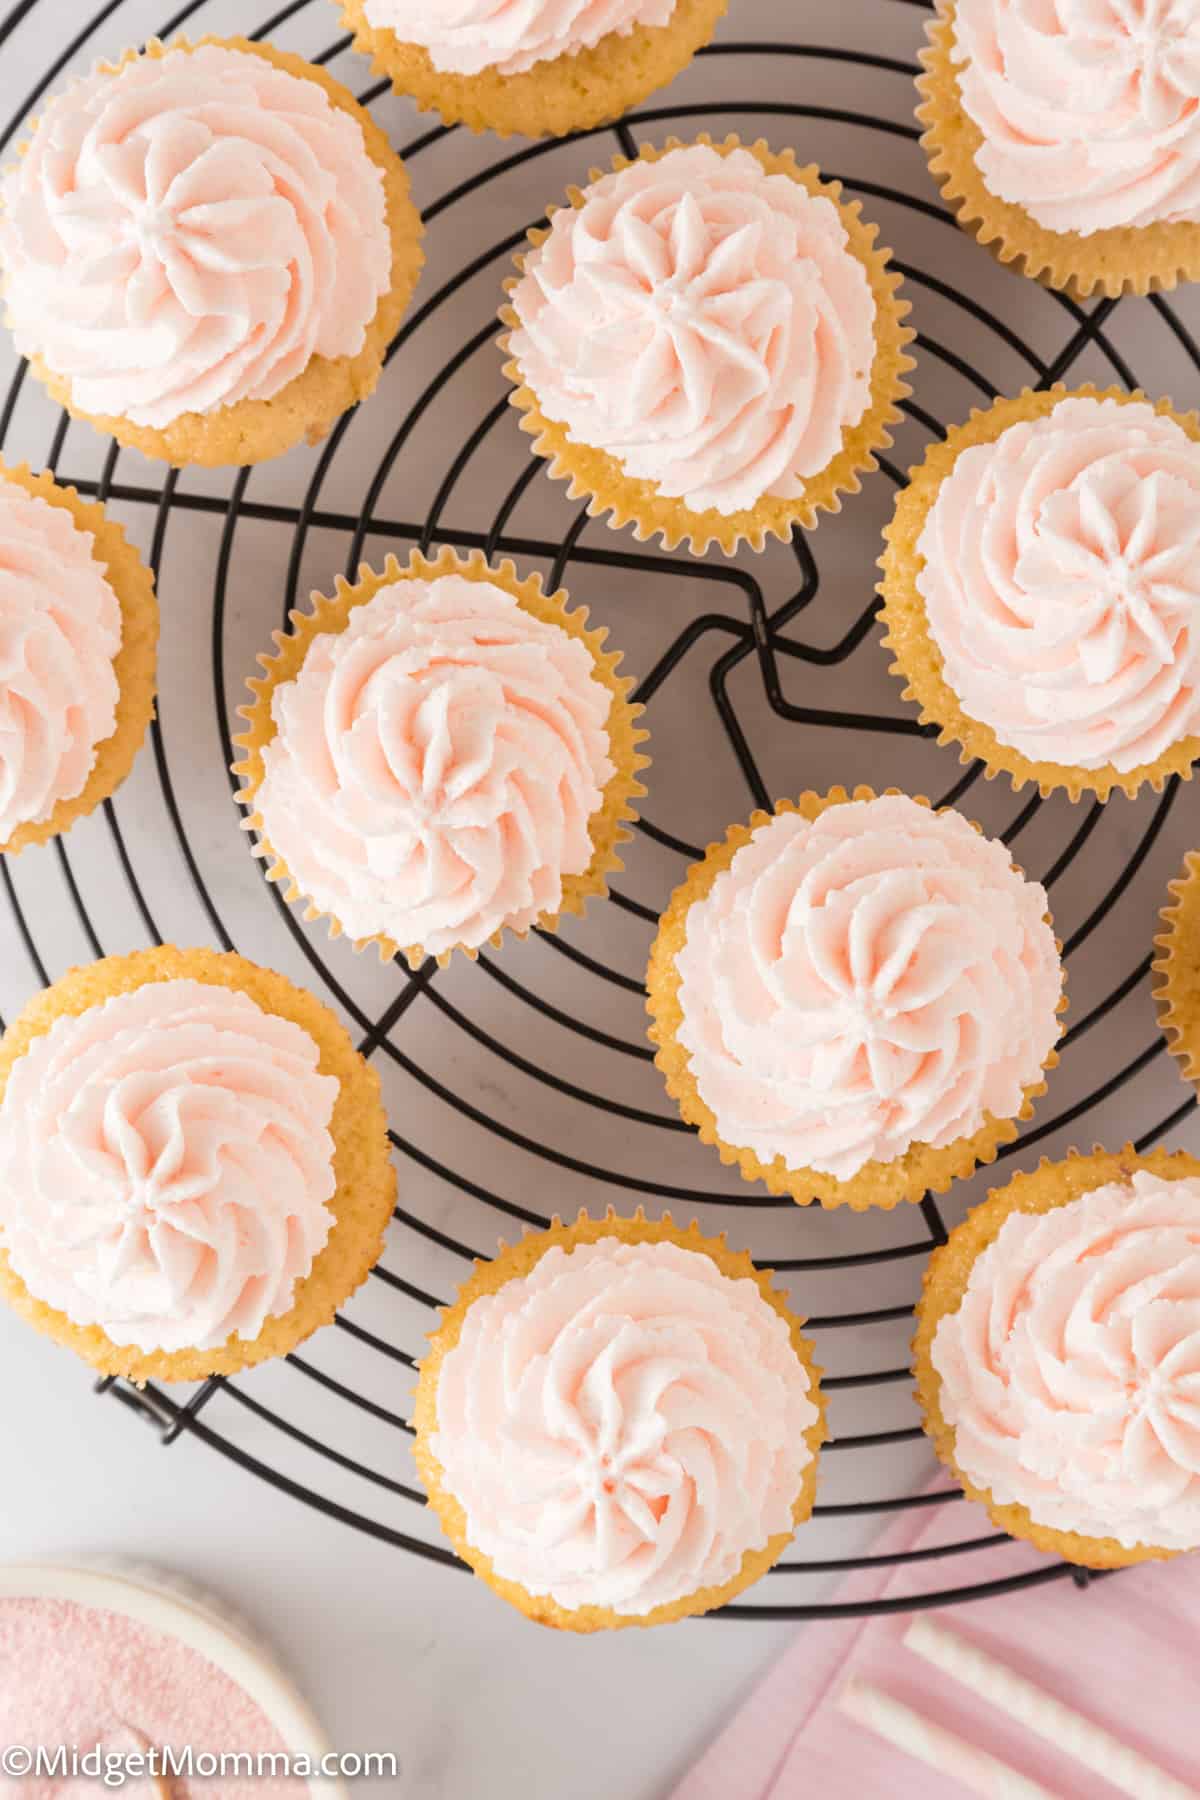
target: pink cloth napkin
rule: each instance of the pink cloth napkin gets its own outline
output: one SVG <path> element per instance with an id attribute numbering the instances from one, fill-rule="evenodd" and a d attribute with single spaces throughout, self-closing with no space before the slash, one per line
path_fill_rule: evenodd
<path id="1" fill-rule="evenodd" d="M 884 1617 L 806 1623 L 780 1661 L 677 1789 L 672 1800 L 946 1800 L 961 1800 L 962 1787 L 879 1739 L 838 1710 L 837 1698 L 849 1676 L 869 1681 L 1069 1800 L 1109 1800 L 1117 1791 L 905 1648 L 902 1639 L 913 1614 L 904 1610 Z M 1200 1554 L 1193 1558 L 1139 1566 L 1079 1590 L 1069 1578 L 941 1611 L 940 1621 L 1097 1722 L 1176 1777 L 1200 1790 Z M 838 1601 L 896 1600 L 940 1588 L 985 1582 L 1046 1565 L 1046 1560 L 1027 1547 L 1007 1545 L 928 1563 L 857 1572 L 839 1589 Z M 875 1545 L 872 1553 L 905 1551 L 985 1536 L 994 1530 L 980 1508 L 958 1501 L 903 1513 Z M 710 1630 L 739 1630 L 733 1621 Z M 777 1592 L 789 1578 L 775 1577 Z"/>

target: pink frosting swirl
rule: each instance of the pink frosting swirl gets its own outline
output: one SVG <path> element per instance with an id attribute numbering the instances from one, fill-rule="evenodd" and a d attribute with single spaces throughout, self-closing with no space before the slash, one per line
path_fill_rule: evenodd
<path id="1" fill-rule="evenodd" d="M 332 1228 L 333 1142 L 327 1129 L 337 1092 L 337 1080 L 318 1073 L 319 1049 L 295 1023 L 265 1012 L 242 991 L 188 979 L 170 979 L 115 996 L 77 1016 L 61 1016 L 12 1066 L 0 1111 L 0 1238 L 13 1268 L 33 1295 L 82 1326 L 99 1325 L 113 1342 L 150 1352 L 218 1348 L 232 1335 L 253 1340 L 269 1317 L 286 1312 Z"/>
<path id="2" fill-rule="evenodd" d="M 670 22 L 677 0 L 366 0 L 364 12 L 371 27 L 391 30 L 401 40 L 424 48 L 438 70 L 473 76 L 493 68 L 504 77 L 521 73 L 544 61 L 594 48 L 603 38 L 613 35 L 627 36 L 637 27 L 661 27 Z"/>
<path id="3" fill-rule="evenodd" d="M 0 844 L 8 840 L 20 824 L 45 822 L 59 802 L 79 795 L 95 763 L 97 746 L 114 732 L 119 691 L 113 664 L 123 636 L 119 602 L 93 552 L 93 535 L 78 528 L 68 512 L 0 478 Z"/>
<path id="4" fill-rule="evenodd" d="M 443 1469 L 445 1486 L 465 1510 L 469 1541 L 491 1559 L 498 1574 L 571 1609 L 597 1604 L 634 1617 L 736 1576 L 745 1553 L 794 1528 L 793 1509 L 811 1452 L 803 1434 L 817 1421 L 807 1370 L 791 1346 L 788 1326 L 752 1281 L 727 1278 L 708 1256 L 667 1242 L 635 1244 L 608 1238 L 544 1253 L 530 1273 L 475 1301 L 439 1373 L 433 1453 Z"/>
<path id="5" fill-rule="evenodd" d="M 787 812 L 760 826 L 687 915 L 686 941 L 678 956 L 681 1043 L 690 1053 L 692 1075 L 725 1143 L 846 1180 L 871 1161 L 892 1162 L 918 1142 L 940 1148 L 979 1129 L 986 1114 L 1014 1118 L 1057 1038 L 1062 977 L 1043 888 L 1017 873 L 1003 844 L 987 839 L 955 812 L 937 814 L 902 795 L 831 806 L 812 822 Z"/>
<path id="6" fill-rule="evenodd" d="M 1013 425 L 992 443 L 964 449 L 940 489 L 917 546 L 925 564 L 916 581 L 926 603 L 929 630 L 944 659 L 945 676 L 967 714 L 992 728 L 1000 740 L 1028 757 L 1091 769 L 1110 763 L 1122 772 L 1153 761 L 1178 740 L 1200 731 L 1200 448 L 1175 421 L 1146 404 L 1068 397 L 1043 418 Z"/>
<path id="7" fill-rule="evenodd" d="M 1181 1550 L 1200 1546 L 1200 1179 L 1168 1180 L 1139 1169 L 1129 1181 L 1106 1184 L 1044 1214 L 1013 1213 L 973 1264 L 960 1308 L 939 1321 L 932 1348 L 943 1415 L 955 1430 L 955 1461 L 973 1484 L 989 1490 L 998 1504 L 1022 1504 L 1041 1525 L 1134 1546 Z"/>
<path id="8" fill-rule="evenodd" d="M 356 355 L 390 277 L 391 251 L 381 172 L 369 157 L 357 121 L 333 106 L 318 83 L 286 73 L 259 56 L 213 44 L 134 59 L 114 74 L 98 69 L 52 100 L 41 115 L 25 153 L 0 184 L 0 258 L 9 318 L 19 349 L 70 380 L 74 402 L 89 414 L 122 415 L 137 425 L 162 429 L 181 414 L 273 397 L 317 356 Z"/>
<path id="9" fill-rule="evenodd" d="M 356 940 L 378 935 L 433 955 L 483 944 L 504 925 L 520 932 L 561 905 L 563 877 L 585 872 L 595 855 L 589 827 L 614 769 L 608 755 L 609 690 L 596 678 L 593 656 L 582 640 L 524 610 L 513 596 L 494 584 L 451 575 L 432 580 L 398 580 L 352 611 L 345 631 L 320 633 L 312 642 L 298 677 L 276 687 L 272 707 L 277 734 L 263 753 L 265 773 L 255 799 L 266 837 L 305 894 Z"/>
<path id="10" fill-rule="evenodd" d="M 765 496 L 792 498 L 841 451 L 845 430 L 860 422 L 869 401 L 876 309 L 866 270 L 851 251 L 836 206 L 783 173 L 767 173 L 752 152 L 695 145 L 634 163 L 588 187 L 582 206 L 556 211 L 545 243 L 530 252 L 511 300 L 519 321 L 509 346 L 545 417 L 566 425 L 570 439 L 613 454 L 632 478 L 645 479 L 698 512 L 712 508 L 726 515 L 753 506 Z"/>
<path id="11" fill-rule="evenodd" d="M 1200 220 L 1200 13 L 1193 0 L 957 0 L 955 35 L 962 105 L 983 135 L 975 159 L 986 186 L 1001 199 L 1021 206 L 1037 223 L 1052 231 L 1089 234 L 1102 229 Z"/>

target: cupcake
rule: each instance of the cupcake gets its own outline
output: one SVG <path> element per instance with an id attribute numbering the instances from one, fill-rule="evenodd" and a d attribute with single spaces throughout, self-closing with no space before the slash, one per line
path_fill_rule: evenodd
<path id="1" fill-rule="evenodd" d="M 812 1509 L 825 1411 L 810 1350 L 785 1302 L 747 1256 L 664 1219 L 620 1218 L 610 1211 L 604 1219 L 553 1225 L 481 1264 L 443 1317 L 421 1369 L 415 1409 L 416 1460 L 432 1506 L 455 1549 L 490 1587 L 537 1623 L 578 1632 L 665 1623 L 725 1604 L 767 1571 Z"/>
<path id="2" fill-rule="evenodd" d="M 402 164 L 368 114 L 324 70 L 264 43 L 237 38 L 151 44 L 83 77 L 47 104 L 0 187 L 0 267 L 8 319 L 18 346 L 56 401 L 130 447 L 179 466 L 255 463 L 325 435 L 338 417 L 372 391 L 421 267 L 420 226 Z"/>
<path id="3" fill-rule="evenodd" d="M 730 555 L 742 541 L 761 551 L 769 534 L 788 542 L 796 526 L 813 526 L 821 509 L 836 511 L 890 440 L 911 362 L 898 278 L 855 205 L 840 202 L 840 187 L 760 142 L 749 148 L 703 139 L 642 150 L 637 162 L 615 157 L 612 174 L 593 173 L 587 190 L 570 189 L 568 206 L 550 213 L 550 228 L 533 230 L 501 316 L 510 331 L 501 339 L 522 425 L 555 478 L 570 480 L 570 497 L 591 496 L 590 512 L 674 548 L 686 538 L 697 554 L 713 542 Z"/>
<path id="4" fill-rule="evenodd" d="M 684 1118 L 746 1177 L 804 1204 L 892 1207 L 945 1189 L 1014 1138 L 1056 1057 L 1064 977 L 1042 887 L 1016 870 L 1003 843 L 986 838 L 961 815 L 897 793 L 835 788 L 826 796 L 807 794 L 730 830 L 689 872 L 660 921 L 646 979 L 656 1061 Z"/>
<path id="5" fill-rule="evenodd" d="M 938 17 L 930 23 L 917 114 L 932 172 L 962 226 L 1004 262 L 1050 286 L 1077 294 L 1143 294 L 1200 277 L 1200 19 L 1195 5 L 1114 0 L 1078 5 L 1058 0 L 938 0 Z"/>
<path id="6" fill-rule="evenodd" d="M 1018 789 L 1026 783 L 1106 799 L 1114 789 L 1161 788 L 1168 775 L 1189 776 L 1200 751 L 1200 420 L 1123 391 L 1056 388 L 998 401 L 931 447 L 898 499 L 882 559 L 885 641 L 923 721 L 939 727 L 941 743 L 959 743 L 963 762 L 979 758 L 989 779 L 1003 770 Z"/>
<path id="7" fill-rule="evenodd" d="M 111 795 L 129 773 L 153 715 L 158 618 L 153 577 L 119 527 L 99 505 L 81 500 L 75 490 L 59 486 L 50 475 L 0 463 L 0 853 L 13 853 L 56 836 Z"/>
<path id="8" fill-rule="evenodd" d="M 464 0 L 335 0 L 356 49 L 371 58 L 376 71 L 425 111 L 436 110 L 448 126 L 462 122 L 472 130 L 533 137 L 587 130 L 616 118 L 678 75 L 712 36 L 729 0 Z"/>
<path id="9" fill-rule="evenodd" d="M 1171 901 L 1161 914 L 1166 930 L 1153 941 L 1160 954 L 1152 964 L 1157 981 L 1155 995 L 1161 1026 L 1186 1078 L 1200 1085 L 1200 853 L 1188 853 L 1182 877 L 1170 883 Z"/>
<path id="10" fill-rule="evenodd" d="M 1195 1451 L 1195 1390 L 1200 1344 L 1200 1160 L 1159 1150 L 1140 1156 L 1129 1146 L 1119 1155 L 1098 1151 L 1020 1174 L 976 1208 L 931 1258 L 920 1303 L 914 1351 L 918 1394 L 936 1451 L 1000 1528 L 1049 1552 L 1090 1568 L 1111 1568 L 1200 1547 L 1200 1478 Z"/>
<path id="11" fill-rule="evenodd" d="M 76 968 L 31 1001 L 0 1042 L 0 1292 L 24 1319 L 104 1373 L 134 1380 L 192 1381 L 236 1371 L 291 1350 L 332 1318 L 380 1256 L 396 1190 L 378 1079 L 331 1012 L 306 991 L 236 955 L 165 946 Z"/>
<path id="12" fill-rule="evenodd" d="M 640 785 L 642 731 L 616 656 L 603 650 L 605 631 L 588 631 L 586 610 L 569 610 L 566 593 L 544 594 L 539 577 L 520 579 L 510 562 L 493 569 L 478 552 L 465 561 L 446 548 L 433 563 L 415 552 L 405 570 L 391 557 L 380 574 L 363 567 L 355 586 L 339 581 L 334 599 L 314 595 L 312 612 L 292 615 L 292 631 L 275 635 L 276 655 L 260 658 L 266 678 L 248 683 L 256 699 L 241 711 L 249 729 L 235 740 L 244 754 L 234 768 L 270 880 L 286 882 L 288 900 L 305 899 L 308 918 L 327 917 L 332 935 L 347 934 L 358 949 L 373 942 L 385 960 L 404 952 L 414 968 L 428 955 L 445 962 L 456 947 L 472 955 L 506 930 L 553 929 L 561 914 L 582 913 L 589 897 L 605 895 Z"/>

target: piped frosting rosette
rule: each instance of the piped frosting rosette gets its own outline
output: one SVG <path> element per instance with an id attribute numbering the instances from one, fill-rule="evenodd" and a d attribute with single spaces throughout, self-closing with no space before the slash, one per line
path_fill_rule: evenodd
<path id="1" fill-rule="evenodd" d="M 522 136 L 561 135 L 611 122 L 680 73 L 712 36 L 729 0 L 334 0 L 356 47 L 394 87 L 424 110 L 436 110 L 447 124 Z"/>
<path id="2" fill-rule="evenodd" d="M 266 678 L 254 681 L 235 771 L 268 877 L 360 949 L 372 942 L 385 959 L 404 953 L 415 968 L 427 954 L 444 963 L 456 948 L 472 956 L 506 930 L 547 929 L 607 891 L 647 759 L 637 748 L 646 738 L 602 630 L 588 630 L 586 610 L 569 608 L 565 594 L 546 595 L 537 576 L 521 580 L 510 562 L 494 568 L 478 553 L 465 560 L 446 549 L 432 562 L 415 552 L 405 569 L 392 557 L 380 573 L 363 568 L 354 587 L 340 580 L 335 597 L 317 596 L 262 662 Z"/>
<path id="3" fill-rule="evenodd" d="M 764 1573 L 811 1510 L 825 1413 L 810 1348 L 770 1276 L 723 1242 L 639 1214 L 558 1222 L 481 1264 L 442 1319 L 422 1364 L 415 1411 L 416 1459 L 432 1505 L 456 1549 L 499 1594 L 540 1623 L 582 1632 L 662 1623 L 723 1604 Z"/>
<path id="4" fill-rule="evenodd" d="M 924 722 L 938 725 L 941 743 L 960 743 L 963 761 L 982 759 L 988 778 L 1006 772 L 1016 788 L 1036 781 L 1043 795 L 1064 788 L 1072 798 L 1161 786 L 1169 776 L 1191 777 L 1200 741 L 1200 420 L 1126 391 L 1056 388 L 998 401 L 933 445 L 899 496 L 881 564 L 885 644 Z"/>
<path id="5" fill-rule="evenodd" d="M 11 854 L 56 836 L 111 795 L 130 770 L 153 715 L 159 618 L 152 574 L 104 508 L 57 484 L 49 474 L 0 464 L 0 852 Z"/>
<path id="6" fill-rule="evenodd" d="M 289 1310 L 295 1288 L 329 1238 L 334 1146 L 328 1130 L 337 1083 L 318 1073 L 319 1049 L 298 1026 L 268 1014 L 241 992 L 179 977 L 111 998 L 81 1018 L 63 1017 L 14 1064 L 7 1083 L 0 1135 L 5 1247 L 10 1265 L 32 1291 L 82 1326 L 100 1325 L 114 1341 L 145 1351 L 218 1348 L 228 1337 L 255 1338 L 268 1317 Z"/>
<path id="7" fill-rule="evenodd" d="M 932 172 L 962 226 L 1003 261 L 1047 284 L 1080 295 L 1152 292 L 1200 276 L 1200 18 L 1190 0 L 941 0 L 929 26 L 917 114 Z"/>
<path id="8" fill-rule="evenodd" d="M 443 0 L 363 0 L 363 12 L 371 26 L 393 31 L 398 38 L 423 46 L 438 72 L 472 76 L 493 68 L 501 77 L 522 74 L 540 64 L 595 48 L 604 38 L 615 35 L 628 39 L 638 26 L 664 26 L 670 21 L 677 0 L 499 0 L 456 0 L 448 7 Z"/>
<path id="9" fill-rule="evenodd" d="M 61 403 L 125 443 L 178 464 L 248 463 L 278 453 L 306 436 L 315 441 L 340 413 L 370 392 L 421 265 L 421 223 L 409 198 L 404 167 L 368 113 L 322 69 L 266 44 L 237 39 L 158 43 L 99 66 L 48 102 L 0 187 L 0 261 L 8 323 L 34 370 Z"/>
<path id="10" fill-rule="evenodd" d="M 789 542 L 795 525 L 812 526 L 820 510 L 836 510 L 889 442 L 910 361 L 899 282 L 871 227 L 813 167 L 800 168 L 791 153 L 702 139 L 642 150 L 637 162 L 615 157 L 611 174 L 593 170 L 588 188 L 569 190 L 569 206 L 551 211 L 549 229 L 533 230 L 502 313 L 513 403 L 553 477 L 570 481 L 570 498 L 591 496 L 590 512 L 645 539 L 659 534 L 669 550 L 686 540 L 698 555 L 714 542 L 730 555 L 742 541 L 761 551 L 769 535 Z"/>
<path id="11" fill-rule="evenodd" d="M 377 1077 L 329 1010 L 281 977 L 234 955 L 164 946 L 73 970 L 29 1003 L 0 1041 L 0 1292 L 27 1320 L 107 1374 L 182 1382 L 235 1371 L 291 1349 L 329 1319 L 379 1258 L 396 1188 Z"/>
<path id="12" fill-rule="evenodd" d="M 914 1352 L 919 1396 L 937 1451 L 1001 1528 L 1085 1567 L 1113 1567 L 1200 1547 L 1200 1464 L 1196 1412 L 1200 1364 L 1200 1161 L 1181 1152 L 1140 1155 L 1129 1147 L 1043 1164 L 992 1193 L 933 1255 L 920 1301 Z"/>
<path id="13" fill-rule="evenodd" d="M 890 1207 L 945 1188 L 1011 1141 L 1054 1062 L 1064 998 L 1062 969 L 1043 889 L 1016 870 L 1003 844 L 986 838 L 962 816 L 892 792 L 879 797 L 863 788 L 800 797 L 731 830 L 690 872 L 661 918 L 646 980 L 657 1063 L 684 1118 L 742 1174 L 804 1204 Z"/>

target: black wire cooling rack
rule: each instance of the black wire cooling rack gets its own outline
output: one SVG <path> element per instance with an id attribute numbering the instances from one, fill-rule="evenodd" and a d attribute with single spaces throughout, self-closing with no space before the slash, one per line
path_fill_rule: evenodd
<path id="1" fill-rule="evenodd" d="M 939 805 L 965 799 L 1049 887 L 1072 976 L 1062 1071 L 1011 1155 L 1064 1146 L 1075 1127 L 1102 1137 L 1113 1106 L 1137 1117 L 1139 1149 L 1180 1128 L 1190 1112 L 1149 1016 L 1149 937 L 1162 886 L 1188 842 L 1177 780 L 1134 803 L 1070 805 L 988 789 L 931 744 L 901 703 L 876 640 L 872 557 L 901 472 L 949 419 L 1021 385 L 1087 377 L 1136 387 L 1132 357 L 1171 355 L 1179 402 L 1192 401 L 1200 357 L 1182 306 L 1161 297 L 1084 305 L 1013 278 L 957 232 L 924 173 L 911 106 L 923 0 L 860 0 L 837 13 L 779 0 L 768 12 L 777 42 L 737 42 L 739 0 L 729 30 L 659 102 L 583 140 L 513 146 L 424 125 L 378 81 L 364 91 L 409 163 L 427 224 L 430 263 L 378 395 L 313 453 L 215 478 L 161 471 L 48 411 L 16 365 L 0 415 L 0 442 L 113 505 L 150 550 L 164 604 L 164 644 L 187 633 L 189 668 L 166 682 L 139 775 L 69 840 L 0 865 L 12 939 L 29 967 L 10 987 L 50 982 L 64 954 L 47 944 L 44 896 L 55 890 L 86 956 L 114 949 L 118 901 L 97 904 L 89 858 L 106 862 L 129 918 L 123 940 L 161 942 L 181 890 L 213 942 L 292 967 L 339 1010 L 387 1081 L 402 1193 L 384 1262 L 335 1325 L 283 1363 L 183 1391 L 98 1384 L 173 1445 L 185 1433 L 276 1488 L 397 1548 L 461 1570 L 420 1512 L 401 1409 L 431 1310 L 496 1239 L 581 1202 L 692 1210 L 779 1270 L 808 1314 L 835 1407 L 818 1508 L 789 1557 L 727 1618 L 811 1618 L 949 1604 L 1058 1579 L 1067 1565 L 1045 1563 L 982 1582 L 955 1574 L 1006 1540 L 975 1525 L 944 1548 L 884 1557 L 860 1552 L 887 1515 L 953 1497 L 948 1479 L 926 1488 L 905 1351 L 918 1275 L 947 1228 L 933 1198 L 898 1215 L 820 1215 L 735 1184 L 669 1111 L 645 1041 L 640 977 L 657 913 L 688 860 L 751 804 L 837 779 L 885 784 L 906 757 Z M 254 873 L 219 766 L 232 760 L 232 706 L 271 627 L 337 566 L 438 540 L 512 556 L 589 595 L 637 660 L 657 762 L 625 879 L 586 923 L 439 973 L 435 964 L 369 969 L 303 922 Z M 572 178 L 647 138 L 733 128 L 796 144 L 881 218 L 914 302 L 919 368 L 895 456 L 838 518 L 759 559 L 697 561 L 635 546 L 567 503 L 515 429 L 493 343 L 499 283 L 528 223 Z M 138 0 L 110 0 L 89 16 L 57 0 L 21 0 L 0 24 L 0 59 L 40 31 L 47 62 L 2 133 L 3 148 L 66 69 L 155 32 L 244 30 L 266 7 L 197 0 L 152 23 Z M 367 66 L 326 33 L 334 15 L 322 0 L 293 0 L 248 31 L 301 49 L 357 88 Z M 932 1584 L 878 1604 L 824 1599 L 830 1574 L 882 1563 L 928 1564 Z M 664 828 L 658 805 L 681 758 L 689 764 L 678 830 Z M 194 759 L 216 771 L 210 816 L 180 786 Z M 173 568 L 168 537 L 183 520 L 207 546 Z M 205 638 L 211 658 L 211 712 L 194 708 Z M 498 444 L 501 479 L 482 486 L 478 469 Z M 1072 1046 L 1087 1037 L 1092 1062 L 1070 1074 Z M 653 888 L 654 905 L 632 898 L 630 878 Z"/>

